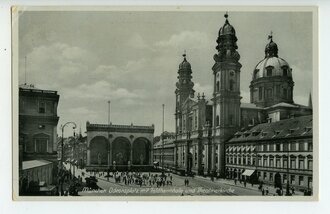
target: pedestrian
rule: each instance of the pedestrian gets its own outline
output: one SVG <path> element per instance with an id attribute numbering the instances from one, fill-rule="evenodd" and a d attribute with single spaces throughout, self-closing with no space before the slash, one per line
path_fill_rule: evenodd
<path id="1" fill-rule="evenodd" d="M 237 178 L 235 178 L 234 180 L 235 186 L 237 183 Z"/>
<path id="2" fill-rule="evenodd" d="M 244 187 L 246 187 L 246 180 L 244 180 Z"/>
<path id="3" fill-rule="evenodd" d="M 295 194 L 295 188 L 292 186 L 291 188 L 292 194 Z"/>
<path id="4" fill-rule="evenodd" d="M 263 187 L 262 189 L 262 195 L 264 196 L 265 195 L 265 191 Z"/>
<path id="5" fill-rule="evenodd" d="M 266 195 L 270 194 L 269 193 L 269 190 L 267 186 L 266 188 Z"/>

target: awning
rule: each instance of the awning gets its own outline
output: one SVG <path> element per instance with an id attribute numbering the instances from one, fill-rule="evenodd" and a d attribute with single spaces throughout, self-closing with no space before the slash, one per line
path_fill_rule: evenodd
<path id="1" fill-rule="evenodd" d="M 250 176 L 256 171 L 254 170 L 246 169 L 242 175 L 249 176 Z"/>

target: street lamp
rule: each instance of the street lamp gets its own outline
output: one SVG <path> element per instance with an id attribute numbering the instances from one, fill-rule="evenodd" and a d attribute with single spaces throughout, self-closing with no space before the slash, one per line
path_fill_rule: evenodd
<path id="1" fill-rule="evenodd" d="M 162 120 L 163 118 L 162 123 L 162 149 L 161 153 L 162 153 L 161 155 L 162 171 L 164 171 L 164 112 L 165 104 L 162 104 L 163 115 Z"/>
<path id="2" fill-rule="evenodd" d="M 110 138 L 109 134 L 110 136 L 109 131 L 111 122 L 110 121 L 110 108 L 111 102 L 112 101 L 108 100 L 108 121 L 107 136 L 109 145 L 108 146 L 108 165 L 107 169 L 108 167 L 107 172 L 107 181 L 109 181 L 110 173 L 109 175 L 110 171 L 110 146 L 111 146 L 110 143 L 110 139 L 108 138 Z"/>
<path id="3" fill-rule="evenodd" d="M 73 125 L 73 129 L 75 129 L 77 125 L 75 124 L 77 123 L 72 122 L 69 122 L 65 123 L 65 124 L 61 126 L 62 135 L 61 146 L 61 169 L 63 169 L 63 165 L 64 151 L 64 128 L 68 125 L 70 124 Z M 61 195 L 63 195 L 63 180 L 61 183 Z"/>

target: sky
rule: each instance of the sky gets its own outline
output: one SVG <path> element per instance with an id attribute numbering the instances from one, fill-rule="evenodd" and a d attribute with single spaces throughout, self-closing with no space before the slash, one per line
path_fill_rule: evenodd
<path id="1" fill-rule="evenodd" d="M 74 11 L 25 11 L 19 15 L 19 84 L 25 83 L 25 73 L 27 84 L 34 84 L 37 89 L 56 90 L 60 95 L 58 110 L 59 121 L 58 127 L 68 121 L 74 121 L 85 132 L 86 122 L 106 124 L 108 120 L 108 100 L 111 100 L 111 123 L 116 124 L 155 125 L 155 136 L 162 131 L 162 104 L 165 104 L 165 131 L 175 131 L 174 111 L 175 107 L 175 86 L 178 68 L 183 59 L 182 55 L 185 49 L 192 68 L 195 93 L 204 92 L 207 98 L 211 98 L 213 78 L 212 67 L 214 63 L 213 56 L 216 52 L 215 48 L 219 29 L 225 23 L 224 11 L 210 12 L 170 12 L 106 11 L 102 12 Z M 294 102 L 307 106 L 309 94 L 312 89 L 312 13 L 306 12 L 229 12 L 229 21 L 236 31 L 238 50 L 241 56 L 241 90 L 242 102 L 250 102 L 249 86 L 254 68 L 258 62 L 264 58 L 264 51 L 269 33 L 273 31 L 273 41 L 277 43 L 279 50 L 279 56 L 288 62 L 293 71 L 294 89 Z"/>

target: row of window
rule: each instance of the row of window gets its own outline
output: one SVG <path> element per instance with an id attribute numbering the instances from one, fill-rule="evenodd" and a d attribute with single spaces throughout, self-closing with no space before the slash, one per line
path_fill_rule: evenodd
<path id="1" fill-rule="evenodd" d="M 277 143 L 258 145 L 256 147 L 256 151 L 259 152 L 276 152 L 295 151 L 312 151 L 313 149 L 313 143 L 311 142 L 291 142 L 287 143 Z M 246 152 L 253 151 L 255 146 L 249 145 L 245 146 L 229 146 L 226 148 L 226 152 Z"/>
<path id="2" fill-rule="evenodd" d="M 256 166 L 256 157 L 247 157 L 249 158 L 241 157 L 228 157 L 227 156 L 226 161 L 228 164 L 247 165 L 263 167 L 269 167 L 284 168 L 288 168 L 288 158 L 286 157 L 282 157 L 274 159 L 273 157 L 269 158 L 264 158 L 258 157 L 258 162 Z M 305 166 L 305 163 L 306 157 L 290 157 L 290 169 L 314 170 L 313 169 L 313 162 L 311 158 L 307 158 L 307 166 Z"/>
<path id="3" fill-rule="evenodd" d="M 37 112 L 42 114 L 47 112 L 50 113 L 54 113 L 54 109 L 56 109 L 55 105 L 53 102 L 49 101 L 38 101 L 37 104 L 36 109 L 37 107 Z M 20 100 L 20 111 L 24 112 L 26 109 L 31 108 L 35 108 L 35 106 L 29 106 L 33 103 L 31 102 L 23 100 Z"/>
<path id="4" fill-rule="evenodd" d="M 229 89 L 230 91 L 234 91 L 235 85 L 234 79 L 233 81 L 232 78 L 229 82 Z M 220 90 L 220 81 L 217 81 L 216 84 L 216 92 L 219 92 Z"/>
<path id="5" fill-rule="evenodd" d="M 266 73 L 267 77 L 269 77 L 273 76 L 273 71 L 274 67 L 270 66 L 269 65 L 266 69 Z M 282 68 L 283 76 L 288 76 L 289 68 L 287 66 L 283 66 Z M 256 69 L 254 74 L 254 78 L 256 79 L 259 78 L 259 69 Z"/>
<path id="6" fill-rule="evenodd" d="M 272 88 L 268 88 L 263 91 L 263 87 L 259 87 L 258 90 L 258 99 L 261 100 L 263 99 L 263 94 L 265 99 L 269 98 L 273 98 L 273 90 Z M 291 97 L 291 90 L 286 88 L 283 88 L 282 91 L 282 95 L 280 92 L 280 85 L 276 85 L 275 87 L 275 91 L 276 95 L 281 95 L 283 99 L 287 99 Z"/>

